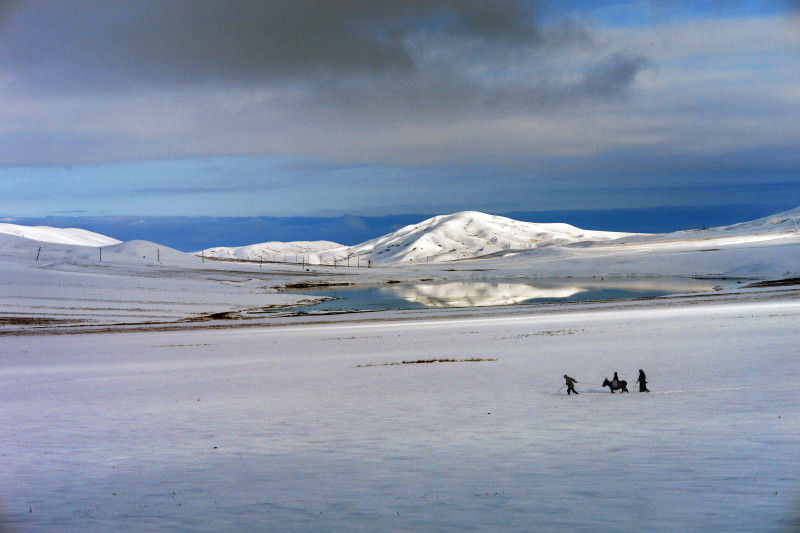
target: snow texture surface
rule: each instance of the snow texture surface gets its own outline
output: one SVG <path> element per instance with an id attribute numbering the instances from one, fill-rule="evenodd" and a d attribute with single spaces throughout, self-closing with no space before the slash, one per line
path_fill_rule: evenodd
<path id="1" fill-rule="evenodd" d="M 1 524 L 10 531 L 176 530 L 413 531 L 513 530 L 628 531 L 646 530 L 779 531 L 797 527 L 800 498 L 800 359 L 796 339 L 800 305 L 797 301 L 513 317 L 190 332 L 8 337 L 0 345 Z M 646 370 L 653 393 L 609 394 L 599 384 L 614 371 L 632 383 L 639 368 Z M 357 366 L 430 358 L 493 358 L 497 361 L 361 367 Z M 558 393 L 564 372 L 578 379 L 579 397 Z"/>

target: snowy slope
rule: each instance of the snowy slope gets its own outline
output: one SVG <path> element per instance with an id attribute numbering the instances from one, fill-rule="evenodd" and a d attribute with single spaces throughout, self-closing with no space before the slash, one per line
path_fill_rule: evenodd
<path id="1" fill-rule="evenodd" d="M 235 248 L 218 247 L 204 250 L 205 257 L 272 261 L 294 263 L 365 266 L 369 260 L 375 265 L 397 265 L 404 273 L 408 266 L 430 267 L 439 270 L 443 262 L 476 259 L 489 260 L 492 269 L 507 271 L 499 277 L 527 276 L 533 271 L 537 277 L 591 276 L 670 276 L 776 277 L 797 274 L 800 261 L 800 207 L 760 219 L 726 226 L 661 234 L 638 234 L 584 230 L 567 224 L 537 224 L 475 212 L 464 212 L 434 217 L 356 246 L 345 246 L 329 241 L 270 242 Z M 149 242 L 131 241 L 124 243 L 86 230 L 20 226 L 0 223 L 0 259 L 37 257 L 43 264 L 99 262 L 97 247 L 103 246 L 103 263 L 195 265 L 201 262 L 201 258 Z"/>
<path id="2" fill-rule="evenodd" d="M 123 242 L 104 248 L 103 253 L 105 258 L 123 263 L 127 263 L 134 259 L 160 262 L 162 263 L 166 262 L 171 265 L 175 266 L 198 265 L 198 260 L 193 255 L 170 248 L 153 242 L 141 240 L 133 240 Z"/>
<path id="3" fill-rule="evenodd" d="M 621 244 L 642 243 L 664 244 L 670 242 L 681 242 L 686 243 L 692 241 L 707 246 L 712 239 L 715 244 L 738 244 L 771 240 L 782 238 L 800 232 L 800 207 L 794 209 L 765 217 L 760 219 L 723 226 L 701 229 L 693 229 L 661 234 L 637 234 L 625 239 Z"/>
<path id="4" fill-rule="evenodd" d="M 731 232 L 740 231 L 756 231 L 760 230 L 775 231 L 785 230 L 786 231 L 800 231 L 800 205 L 796 208 L 752 221 L 739 223 L 728 226 L 716 228 L 712 228 L 711 231 L 715 230 Z"/>
<path id="5" fill-rule="evenodd" d="M 661 234 L 642 234 L 585 230 L 563 223 L 542 224 L 518 221 L 504 217 L 469 211 L 437 216 L 354 246 L 345 246 L 327 241 L 305 242 L 271 242 L 235 248 L 218 247 L 204 250 L 206 257 L 295 262 L 303 261 L 308 264 L 347 264 L 404 265 L 434 264 L 448 261 L 492 258 L 513 260 L 508 264 L 518 264 L 535 261 L 538 266 L 561 261 L 579 260 L 591 271 L 592 263 L 601 272 L 621 272 L 616 269 L 608 269 L 609 264 L 629 264 L 631 269 L 620 273 L 657 275 L 673 274 L 685 267 L 684 274 L 703 274 L 691 268 L 698 258 L 688 254 L 670 268 L 659 268 L 660 257 L 671 254 L 717 251 L 710 248 L 721 248 L 718 264 L 709 264 L 712 273 L 728 273 L 751 274 L 795 271 L 785 266 L 795 254 L 795 242 L 800 234 L 800 207 L 795 209 L 753 221 L 706 229 L 690 230 Z M 771 268 L 769 258 L 752 263 L 763 254 L 752 247 L 785 247 L 778 251 L 779 267 Z M 705 264 L 716 255 L 712 254 L 699 260 Z M 749 264 L 736 269 L 740 260 L 746 260 Z M 741 249 L 741 253 L 730 254 L 733 249 Z"/>
<path id="6" fill-rule="evenodd" d="M 152 242 L 136 240 L 122 242 L 99 234 L 77 229 L 62 230 L 57 228 L 15 226 L 13 234 L 0 232 L 0 262 L 27 261 L 35 257 L 39 266 L 52 266 L 60 264 L 92 264 L 96 263 L 128 265 L 167 262 L 173 266 L 189 266 L 199 264 L 201 259 L 189 254 Z"/>
<path id="7" fill-rule="evenodd" d="M 25 226 L 6 223 L 0 223 L 0 233 L 11 235 L 37 241 L 51 243 L 84 246 L 105 246 L 120 243 L 121 241 L 104 235 L 81 229 L 75 228 L 58 228 L 46 226 Z"/>
<path id="8" fill-rule="evenodd" d="M 546 271 L 557 264 L 558 268 L 567 270 L 573 275 L 591 274 L 622 275 L 681 275 L 735 277 L 778 277 L 798 275 L 800 265 L 800 207 L 753 221 L 705 229 L 689 230 L 663 234 L 635 234 L 619 240 L 582 249 L 566 247 L 560 249 L 549 258 L 535 257 L 536 267 Z M 550 268 L 546 266 L 547 261 L 552 263 Z"/>
<path id="9" fill-rule="evenodd" d="M 277 242 L 273 241 L 264 243 L 238 247 L 214 247 L 201 251 L 206 257 L 225 259 L 231 259 L 275 261 L 286 261 L 293 262 L 296 256 L 304 256 L 315 255 L 325 251 L 344 248 L 343 245 L 329 241 L 309 241 Z M 201 253 L 196 251 L 196 255 Z"/>
<path id="10" fill-rule="evenodd" d="M 392 233 L 349 248 L 346 253 L 351 256 L 359 256 L 362 260 L 370 260 L 376 264 L 430 261 L 446 261 L 472 258 L 555 245 L 561 245 L 578 242 L 606 241 L 628 236 L 628 233 L 588 231 L 563 223 L 542 224 L 518 221 L 509 218 L 472 211 L 465 211 L 449 215 L 437 216 L 416 224 L 407 226 Z"/>
<path id="11" fill-rule="evenodd" d="M 250 259 L 304 256 L 304 261 L 311 264 L 329 264 L 350 258 L 355 262 L 380 264 L 436 262 L 475 258 L 546 246 L 583 242 L 607 241 L 631 235 L 626 233 L 593 231 L 583 230 L 567 224 L 541 224 L 517 221 L 508 218 L 471 211 L 466 211 L 453 214 L 437 216 L 403 228 L 384 236 L 350 247 L 327 241 L 282 243 L 272 242 L 234 248 L 218 247 L 202 251 L 208 257 Z"/>

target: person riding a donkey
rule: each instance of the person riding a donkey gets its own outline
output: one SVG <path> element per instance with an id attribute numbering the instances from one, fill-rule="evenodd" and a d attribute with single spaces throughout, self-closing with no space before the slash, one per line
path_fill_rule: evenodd
<path id="1" fill-rule="evenodd" d="M 629 392 L 627 388 L 627 381 L 619 379 L 617 372 L 614 372 L 613 378 L 610 382 L 606 377 L 601 385 L 604 387 L 608 386 L 612 394 L 616 390 L 620 390 L 620 388 L 622 392 Z"/>

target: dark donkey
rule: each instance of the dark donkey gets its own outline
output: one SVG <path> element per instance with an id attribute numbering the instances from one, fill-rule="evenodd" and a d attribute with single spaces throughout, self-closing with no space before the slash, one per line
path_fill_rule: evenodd
<path id="1" fill-rule="evenodd" d="M 623 380 L 619 380 L 616 376 L 611 382 L 606 377 L 602 385 L 603 387 L 608 386 L 612 394 L 615 390 L 621 389 L 623 393 L 624 392 L 629 392 L 627 388 L 627 381 Z"/>

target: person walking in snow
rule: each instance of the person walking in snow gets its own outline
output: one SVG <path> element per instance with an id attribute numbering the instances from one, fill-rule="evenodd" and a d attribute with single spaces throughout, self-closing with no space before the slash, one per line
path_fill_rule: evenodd
<path id="1" fill-rule="evenodd" d="M 564 376 L 563 376 L 566 382 L 567 390 L 567 394 L 573 393 L 578 394 L 578 392 L 574 389 L 574 385 L 578 381 L 574 379 L 565 374 Z"/>
<path id="2" fill-rule="evenodd" d="M 639 376 L 637 380 L 637 383 L 639 383 L 639 392 L 650 392 L 647 388 L 646 386 L 647 382 L 646 376 L 642 369 L 639 369 Z"/>

